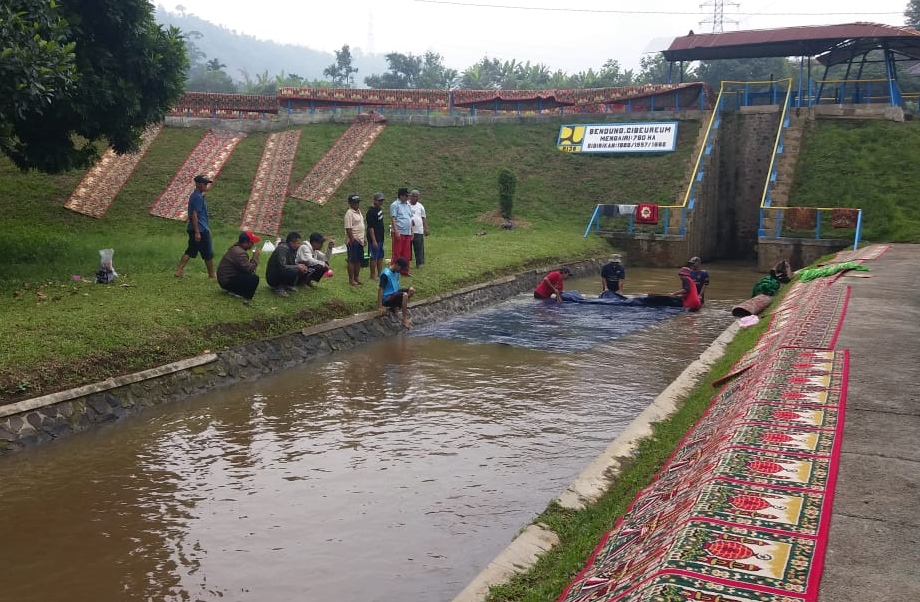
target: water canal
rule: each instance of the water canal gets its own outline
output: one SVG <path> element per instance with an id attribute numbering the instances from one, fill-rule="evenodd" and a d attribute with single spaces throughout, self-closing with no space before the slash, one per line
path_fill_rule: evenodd
<path id="1" fill-rule="evenodd" d="M 268 378 L 172 405 L 156 407 L 115 424 L 0 459 L 0 534 L 0 571 L 4 599 L 24 601 L 122 600 L 279 601 L 300 600 L 449 601 L 731 322 L 730 305 L 746 296 L 759 276 L 748 267 L 713 266 L 713 283 L 703 312 L 654 314 L 588 305 L 546 306 L 524 294 L 494 308 L 425 327 Z M 630 270 L 629 292 L 673 290 L 678 287 L 674 270 Z M 596 278 L 569 281 L 567 288 L 595 294 L 599 283 Z"/>

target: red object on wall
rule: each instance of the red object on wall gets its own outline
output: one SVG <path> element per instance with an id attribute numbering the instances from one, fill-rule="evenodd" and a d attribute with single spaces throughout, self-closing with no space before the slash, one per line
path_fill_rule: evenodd
<path id="1" fill-rule="evenodd" d="M 654 204 L 637 204 L 635 214 L 635 223 L 642 224 L 658 224 L 658 205 Z"/>

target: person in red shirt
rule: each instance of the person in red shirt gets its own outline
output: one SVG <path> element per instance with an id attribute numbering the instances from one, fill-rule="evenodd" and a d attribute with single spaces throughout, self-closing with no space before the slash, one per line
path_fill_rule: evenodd
<path id="1" fill-rule="evenodd" d="M 681 298 L 683 307 L 688 308 L 691 312 L 700 311 L 702 303 L 692 276 L 692 272 L 689 267 L 682 267 L 678 272 L 678 276 L 681 281 L 682 289 L 673 295 Z"/>
<path id="2" fill-rule="evenodd" d="M 564 282 L 571 274 L 569 267 L 562 267 L 560 270 L 549 272 L 534 289 L 534 298 L 539 299 L 550 299 L 555 295 L 556 304 L 562 304 L 562 293 L 564 290 Z"/>

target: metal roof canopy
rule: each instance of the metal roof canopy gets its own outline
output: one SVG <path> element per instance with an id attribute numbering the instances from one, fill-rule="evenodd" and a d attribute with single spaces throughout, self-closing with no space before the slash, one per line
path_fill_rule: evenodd
<path id="1" fill-rule="evenodd" d="M 903 56 L 905 60 L 920 60 L 920 31 L 908 28 L 872 23 L 858 22 L 838 25 L 808 26 L 718 33 L 690 34 L 675 38 L 667 50 L 662 51 L 664 58 L 670 63 L 704 60 L 780 57 L 815 57 L 826 66 L 849 62 L 854 57 L 876 50 L 888 50 Z"/>

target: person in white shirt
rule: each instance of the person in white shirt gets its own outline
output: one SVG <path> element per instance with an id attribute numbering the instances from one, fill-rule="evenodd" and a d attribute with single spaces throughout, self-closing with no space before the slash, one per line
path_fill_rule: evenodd
<path id="1" fill-rule="evenodd" d="M 349 284 L 355 286 L 359 286 L 363 284 L 359 279 L 360 271 L 364 260 L 365 238 L 365 224 L 364 217 L 359 209 L 361 199 L 359 195 L 353 194 L 348 197 L 349 208 L 346 212 L 344 219 L 344 224 L 346 235 L 347 265 Z"/>
<path id="2" fill-rule="evenodd" d="M 327 253 L 330 253 L 335 241 L 333 238 L 327 239 L 320 233 L 314 232 L 310 234 L 308 243 L 300 245 L 297 251 L 295 262 L 298 264 L 304 264 L 308 268 L 304 278 L 304 283 L 308 286 L 313 287 L 313 282 L 318 281 L 330 271 L 327 254 L 321 251 L 324 243 L 328 243 L 327 248 Z"/>
<path id="3" fill-rule="evenodd" d="M 426 210 L 422 203 L 419 202 L 420 192 L 416 189 L 412 189 L 409 194 L 409 203 L 412 210 L 412 221 L 411 225 L 412 241 L 411 245 L 412 253 L 415 258 L 415 264 L 417 268 L 422 266 L 425 262 L 425 237 L 429 234 Z"/>

